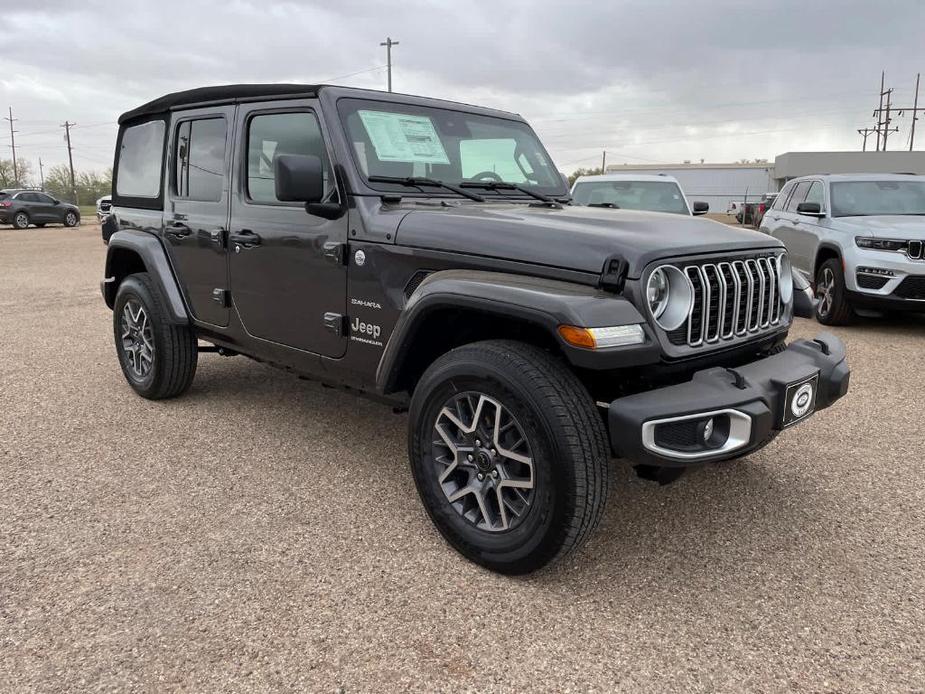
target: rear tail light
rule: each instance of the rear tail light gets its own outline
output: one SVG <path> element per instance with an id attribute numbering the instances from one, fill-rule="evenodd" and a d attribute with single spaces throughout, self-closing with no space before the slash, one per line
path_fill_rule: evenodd
<path id="1" fill-rule="evenodd" d="M 0 207 L 9 207 L 13 206 L 11 201 L 0 201 Z"/>

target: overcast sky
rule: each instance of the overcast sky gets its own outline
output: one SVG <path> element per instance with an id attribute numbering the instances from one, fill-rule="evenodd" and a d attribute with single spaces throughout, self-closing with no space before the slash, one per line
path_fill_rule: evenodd
<path id="1" fill-rule="evenodd" d="M 925 0 L 782 0 L 697 2 L 690 0 L 465 1 L 331 2 L 256 0 L 158 0 L 154 2 L 81 0 L 0 0 L 4 39 L 0 44 L 0 108 L 13 107 L 19 157 L 48 165 L 66 162 L 61 122 L 72 120 L 75 167 L 100 170 L 111 164 L 117 115 L 169 91 L 212 84 L 247 82 L 325 82 L 386 89 L 385 50 L 378 45 L 388 34 L 401 43 L 393 49 L 394 90 L 474 103 L 520 112 L 533 124 L 562 171 L 599 164 L 602 149 L 608 150 L 608 162 L 663 163 L 686 160 L 733 161 L 743 158 L 770 158 L 789 150 L 860 149 L 858 128 L 872 125 L 871 110 L 877 106 L 881 68 L 886 70 L 896 105 L 911 105 L 916 72 L 925 72 Z M 890 149 L 907 148 L 910 117 L 894 120 L 901 132 L 891 136 Z M 0 144 L 9 145 L 8 123 L 0 120 Z M 925 150 L 925 115 L 916 145 Z"/>

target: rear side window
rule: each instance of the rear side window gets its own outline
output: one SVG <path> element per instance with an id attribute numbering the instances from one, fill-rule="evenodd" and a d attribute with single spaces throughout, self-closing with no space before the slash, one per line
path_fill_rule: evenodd
<path id="1" fill-rule="evenodd" d="M 791 197 L 786 210 L 790 212 L 795 212 L 799 204 L 805 201 L 806 195 L 810 186 L 810 182 L 806 181 L 798 183 Z"/>
<path id="2" fill-rule="evenodd" d="M 249 198 L 255 202 L 278 202 L 275 192 L 275 158 L 282 154 L 312 155 L 321 158 L 326 184 L 328 179 L 328 163 L 320 127 L 314 114 L 306 112 L 291 112 L 256 115 L 248 122 L 247 159 L 247 190 Z"/>
<path id="3" fill-rule="evenodd" d="M 165 123 L 159 119 L 127 128 L 122 135 L 119 154 L 117 180 L 115 185 L 117 194 L 124 197 L 147 198 L 156 198 L 160 196 L 165 127 Z"/>
<path id="4" fill-rule="evenodd" d="M 216 202 L 221 200 L 223 187 L 226 140 L 226 122 L 222 117 L 181 122 L 178 128 L 175 150 L 174 187 L 177 197 L 200 201 L 209 201 Z"/>
<path id="5" fill-rule="evenodd" d="M 788 197 L 794 186 L 792 183 L 788 183 L 777 196 L 770 209 L 779 210 L 783 209 Z"/>

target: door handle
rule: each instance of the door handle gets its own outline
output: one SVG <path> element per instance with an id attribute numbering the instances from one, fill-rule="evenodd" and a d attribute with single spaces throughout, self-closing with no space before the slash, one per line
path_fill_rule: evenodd
<path id="1" fill-rule="evenodd" d="M 188 236 L 192 233 L 191 229 L 186 225 L 178 223 L 173 223 L 166 228 L 166 234 L 180 238 Z"/>
<path id="2" fill-rule="evenodd" d="M 248 229 L 243 229 L 238 233 L 229 235 L 229 239 L 232 243 L 247 247 L 255 246 L 261 244 L 261 238 L 259 235 Z"/>

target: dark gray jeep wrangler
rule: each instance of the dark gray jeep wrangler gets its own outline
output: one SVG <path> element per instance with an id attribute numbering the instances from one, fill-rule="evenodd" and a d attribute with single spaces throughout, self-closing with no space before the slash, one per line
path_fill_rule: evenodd
<path id="1" fill-rule="evenodd" d="M 443 536 L 465 556 L 498 572 L 523 573 L 537 569 L 580 545 L 592 532 L 604 509 L 611 456 L 626 458 L 645 475 L 667 479 L 672 469 L 742 457 L 845 394 L 850 379 L 843 344 L 830 334 L 784 346 L 792 317 L 813 310 L 807 287 L 795 285 L 783 245 L 767 235 L 676 215 L 570 206 L 565 182 L 529 125 L 514 114 L 431 99 L 327 86 L 270 84 L 208 87 L 165 96 L 122 115 L 115 160 L 112 214 L 103 226 L 108 248 L 102 292 L 112 313 L 116 351 L 126 379 L 141 396 L 155 400 L 180 395 L 191 385 L 200 351 L 239 354 L 330 384 L 361 391 L 409 411 L 408 446 L 412 472 L 425 507 Z"/>

